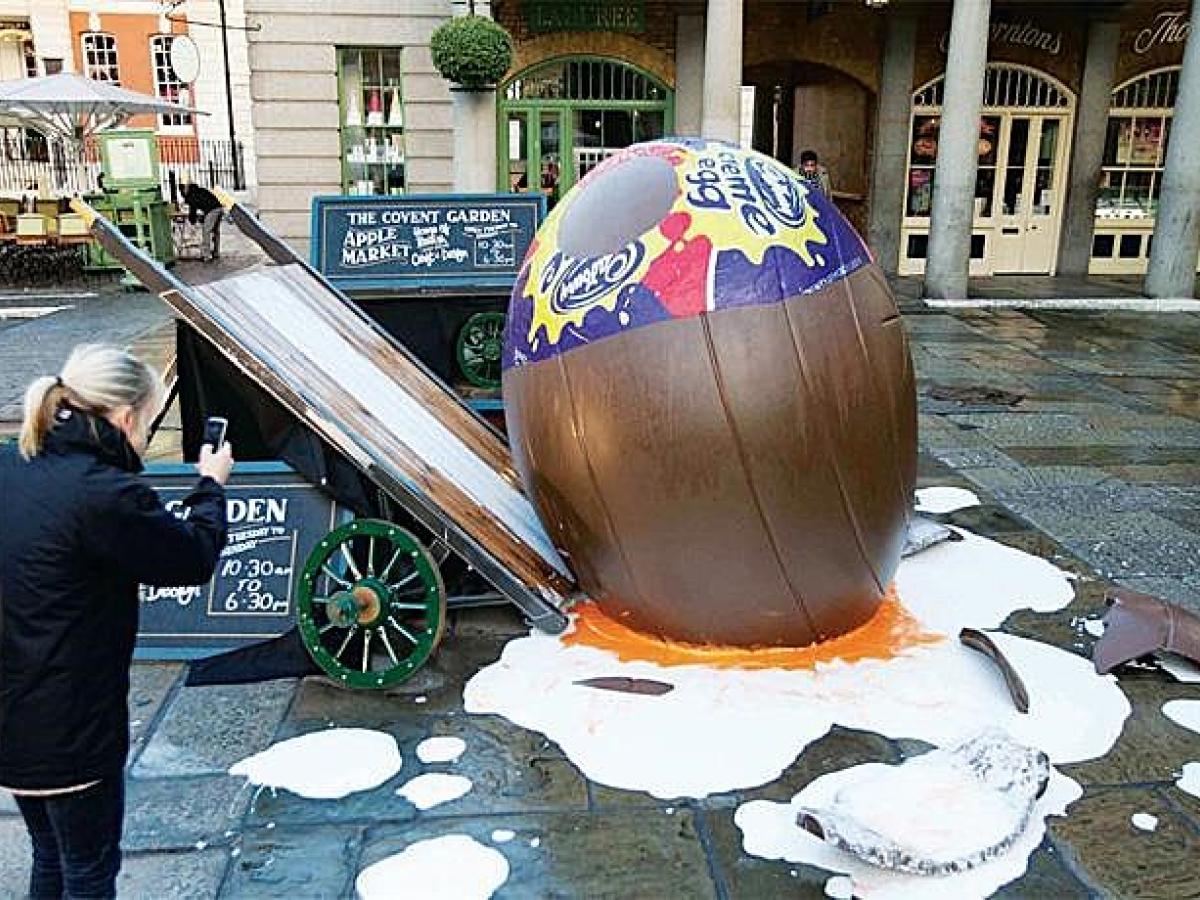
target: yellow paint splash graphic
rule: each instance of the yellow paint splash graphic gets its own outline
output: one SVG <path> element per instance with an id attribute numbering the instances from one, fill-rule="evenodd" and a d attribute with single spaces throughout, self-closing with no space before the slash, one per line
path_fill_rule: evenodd
<path id="1" fill-rule="evenodd" d="M 739 250 L 754 264 L 763 265 L 768 249 L 781 246 L 794 252 L 807 267 L 825 266 L 825 259 L 812 248 L 826 246 L 829 240 L 819 224 L 820 214 L 808 199 L 808 188 L 794 172 L 763 154 L 717 143 L 662 143 L 636 146 L 604 161 L 581 182 L 581 187 L 635 156 L 658 155 L 675 167 L 679 191 L 665 221 L 687 221 L 682 233 L 667 234 L 662 227 L 652 229 L 616 253 L 590 258 L 572 258 L 560 252 L 558 236 L 560 225 L 579 188 L 558 205 L 541 228 L 535 250 L 526 262 L 527 277 L 524 298 L 533 304 L 527 342 L 536 353 L 541 339 L 557 346 L 567 328 L 582 329 L 586 317 L 597 308 L 617 315 L 623 290 L 641 281 L 657 260 L 698 238 L 710 241 L 707 309 L 714 308 L 711 271 L 721 250 Z"/>

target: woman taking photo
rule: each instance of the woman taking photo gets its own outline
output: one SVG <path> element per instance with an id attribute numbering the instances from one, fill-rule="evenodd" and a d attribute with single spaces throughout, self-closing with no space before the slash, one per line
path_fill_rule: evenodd
<path id="1" fill-rule="evenodd" d="M 150 487 L 138 477 L 150 425 L 164 400 L 162 382 L 149 366 L 125 352 L 103 345 L 82 345 L 73 350 L 59 376 L 38 378 L 27 390 L 19 445 L 0 447 L 0 725 L 0 786 L 12 791 L 29 831 L 34 851 L 29 893 L 35 898 L 115 897 L 124 804 L 124 769 L 130 740 L 126 698 L 138 619 L 138 584 L 173 586 L 207 583 L 225 541 L 224 484 L 233 468 L 230 447 L 203 448 L 197 468 L 201 477 L 182 520 L 166 510 Z"/>

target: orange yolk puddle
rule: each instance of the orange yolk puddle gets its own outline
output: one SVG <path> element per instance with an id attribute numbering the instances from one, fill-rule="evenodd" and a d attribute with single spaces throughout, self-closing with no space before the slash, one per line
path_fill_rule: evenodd
<path id="1" fill-rule="evenodd" d="M 813 669 L 817 664 L 838 660 L 853 662 L 869 659 L 886 660 L 901 655 L 909 649 L 946 640 L 945 635 L 924 631 L 919 621 L 902 605 L 893 583 L 889 588 L 875 614 L 863 625 L 843 635 L 805 647 L 771 647 L 751 648 L 732 646 L 691 644 L 663 639 L 634 630 L 606 615 L 593 600 L 578 604 L 573 608 L 575 629 L 561 638 L 565 644 L 588 646 L 613 652 L 622 661 L 644 661 L 666 666 L 699 665 L 721 668 L 761 669 Z"/>

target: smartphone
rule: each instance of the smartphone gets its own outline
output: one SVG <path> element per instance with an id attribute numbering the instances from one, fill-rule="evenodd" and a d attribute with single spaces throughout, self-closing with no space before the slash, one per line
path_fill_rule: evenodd
<path id="1" fill-rule="evenodd" d="M 210 445 L 214 452 L 219 450 L 224 443 L 229 420 L 222 417 L 210 416 L 206 420 L 202 444 Z"/>

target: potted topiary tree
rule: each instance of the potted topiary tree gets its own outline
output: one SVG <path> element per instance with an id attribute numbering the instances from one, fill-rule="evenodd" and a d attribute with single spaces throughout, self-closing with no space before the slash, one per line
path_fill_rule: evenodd
<path id="1" fill-rule="evenodd" d="M 455 189 L 464 192 L 490 192 L 496 189 L 496 107 L 495 86 L 513 63 L 513 41 L 511 35 L 500 25 L 488 17 L 472 14 L 452 18 L 437 28 L 431 38 L 430 47 L 433 64 L 442 76 L 452 83 L 455 135 L 454 172 Z"/>
<path id="2" fill-rule="evenodd" d="M 450 19 L 434 31 L 430 45 L 433 64 L 441 75 L 461 89 L 475 91 L 492 89 L 513 63 L 513 40 L 507 30 L 490 18 L 472 14 Z"/>

